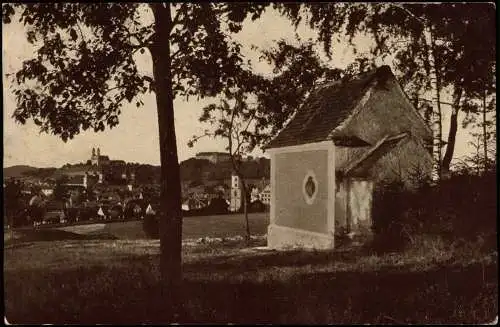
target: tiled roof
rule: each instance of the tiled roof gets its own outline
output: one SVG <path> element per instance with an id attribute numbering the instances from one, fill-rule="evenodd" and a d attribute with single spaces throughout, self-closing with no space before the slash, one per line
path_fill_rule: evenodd
<path id="1" fill-rule="evenodd" d="M 264 148 L 273 148 L 303 144 L 324 141 L 332 139 L 330 133 L 352 114 L 352 112 L 368 89 L 375 77 L 383 78 L 392 73 L 388 66 L 381 66 L 381 67 L 359 75 L 352 79 L 343 81 L 338 81 L 322 85 L 313 90 L 302 106 L 291 120 L 274 139 L 269 142 Z"/>

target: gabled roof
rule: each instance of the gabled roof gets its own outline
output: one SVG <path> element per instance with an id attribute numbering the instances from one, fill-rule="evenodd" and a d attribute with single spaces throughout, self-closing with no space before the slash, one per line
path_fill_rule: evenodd
<path id="1" fill-rule="evenodd" d="M 402 133 L 397 135 L 391 136 L 386 136 L 379 141 L 376 145 L 366 151 L 365 153 L 348 164 L 346 168 L 342 172 L 346 175 L 354 175 L 363 174 L 371 168 L 377 161 L 395 148 L 400 142 L 402 140 L 410 135 L 407 133 Z"/>
<path id="2" fill-rule="evenodd" d="M 335 137 L 333 141 L 334 141 L 335 145 L 339 146 L 358 147 L 370 146 L 371 144 L 367 142 L 356 136 L 347 136 L 340 133 L 338 133 Z"/>
<path id="3" fill-rule="evenodd" d="M 313 90 L 302 106 L 291 120 L 274 139 L 269 142 L 264 148 L 273 148 L 325 141 L 335 139 L 331 133 L 336 128 L 350 116 L 370 87 L 375 79 L 382 80 L 386 80 L 390 76 L 394 76 L 388 65 L 387 65 L 359 75 L 352 79 L 334 82 L 322 85 Z M 341 136 L 345 138 L 349 136 Z"/>

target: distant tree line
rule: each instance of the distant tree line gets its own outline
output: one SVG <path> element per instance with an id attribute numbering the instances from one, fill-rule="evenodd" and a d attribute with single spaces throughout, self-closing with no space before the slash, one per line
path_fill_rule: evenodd
<path id="1" fill-rule="evenodd" d="M 181 180 L 208 181 L 206 180 L 215 181 L 213 180 L 221 181 L 230 178 L 233 168 L 230 161 L 214 164 L 207 160 L 201 159 L 191 158 L 180 163 L 181 176 Z M 264 178 L 268 179 L 270 175 L 270 160 L 266 158 L 261 158 L 242 162 L 241 169 L 242 172 L 247 179 L 259 179 Z"/>
<path id="2" fill-rule="evenodd" d="M 204 181 L 222 181 L 230 178 L 233 169 L 230 162 L 220 162 L 216 164 L 204 159 L 190 158 L 180 163 L 181 176 L 181 180 L 186 181 L 196 181 L 198 185 L 202 185 Z M 112 185 L 122 185 L 129 181 L 131 172 L 135 174 L 135 183 L 141 185 L 155 184 L 159 183 L 161 171 L 159 166 L 135 163 L 127 163 L 124 165 L 109 165 L 102 168 L 105 176 L 106 182 Z M 266 158 L 256 158 L 251 160 L 243 161 L 241 169 L 245 177 L 249 179 L 269 179 L 270 173 L 270 160 Z M 63 183 L 67 180 L 56 175 L 64 172 L 57 168 L 36 168 L 38 169 L 23 172 L 23 176 L 43 179 L 48 178 L 53 178 Z M 71 165 L 67 163 L 64 168 L 86 166 L 82 164 Z M 123 179 L 123 173 L 127 173 L 127 179 Z"/>
<path id="3" fill-rule="evenodd" d="M 22 175 L 25 176 L 39 178 L 48 178 L 52 177 L 57 170 L 57 168 L 38 168 L 34 170 L 30 170 L 22 172 Z"/>

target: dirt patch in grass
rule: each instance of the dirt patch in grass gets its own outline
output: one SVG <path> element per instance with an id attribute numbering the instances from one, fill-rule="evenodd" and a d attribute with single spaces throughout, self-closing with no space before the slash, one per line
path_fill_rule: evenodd
<path id="1" fill-rule="evenodd" d="M 183 296 L 184 312 L 181 323 L 303 323 L 308 324 L 351 323 L 481 323 L 493 321 L 498 312 L 497 253 L 478 253 L 465 249 L 447 249 L 437 246 L 422 257 L 418 252 L 374 254 L 366 249 L 348 249 L 341 251 L 290 251 L 286 252 L 247 250 L 244 244 L 219 244 L 183 247 L 184 275 Z M 159 289 L 159 243 L 155 241 L 89 240 L 27 243 L 25 247 L 6 249 L 4 267 L 6 316 L 10 323 L 82 323 L 86 324 L 101 323 L 126 324 L 161 323 L 165 310 Z M 446 256 L 446 251 L 454 251 Z"/>

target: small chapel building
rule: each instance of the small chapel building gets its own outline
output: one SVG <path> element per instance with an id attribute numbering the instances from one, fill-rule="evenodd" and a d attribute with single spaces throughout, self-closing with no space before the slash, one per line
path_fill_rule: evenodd
<path id="1" fill-rule="evenodd" d="M 433 164 L 432 151 L 433 133 L 412 104 L 388 66 L 382 66 L 350 79 L 326 83 L 315 88 L 285 127 L 265 147 L 271 158 L 271 189 L 270 222 L 268 229 L 268 247 L 276 249 L 287 247 L 326 249 L 335 247 L 335 238 L 343 233 L 352 234 L 372 231 L 372 195 L 377 183 L 398 180 L 411 187 L 415 173 L 430 176 Z"/>

